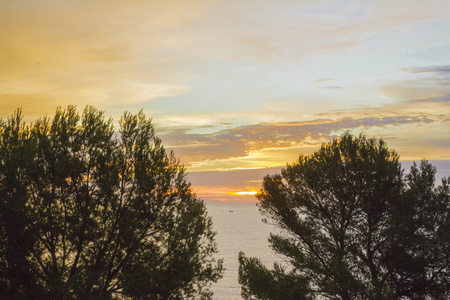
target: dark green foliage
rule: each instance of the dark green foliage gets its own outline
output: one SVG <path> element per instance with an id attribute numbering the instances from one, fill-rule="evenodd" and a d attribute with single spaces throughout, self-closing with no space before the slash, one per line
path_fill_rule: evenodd
<path id="1" fill-rule="evenodd" d="M 411 167 L 410 173 L 405 176 L 405 187 L 402 199 L 394 208 L 393 229 L 393 241 L 390 251 L 386 260 L 389 266 L 394 272 L 392 279 L 393 284 L 397 287 L 396 293 L 407 296 L 413 299 L 423 299 L 424 295 L 428 295 L 433 299 L 448 299 L 450 295 L 450 190 L 448 178 L 444 178 L 440 186 L 435 187 L 435 168 L 426 161 L 422 161 L 419 167 L 415 164 Z"/>
<path id="2" fill-rule="evenodd" d="M 87 107 L 81 117 L 71 105 L 65 110 L 58 109 L 53 119 L 39 119 L 31 126 L 24 126 L 20 111 L 0 125 L 0 298 L 25 299 L 167 299 L 211 298 L 208 285 L 221 277 L 222 262 L 213 260 L 212 256 L 216 251 L 212 223 L 203 203 L 192 193 L 190 185 L 186 180 L 183 168 L 171 153 L 167 153 L 154 133 L 151 121 L 141 112 L 135 116 L 126 112 L 120 121 L 120 131 L 116 135 L 111 120 L 105 120 L 103 113 L 92 107 Z"/>
<path id="3" fill-rule="evenodd" d="M 269 240 L 273 249 L 286 257 L 291 269 L 288 274 L 275 265 L 275 271 L 269 271 L 257 260 L 240 255 L 240 270 L 239 277 L 242 288 L 242 295 L 247 299 L 286 299 L 273 291 L 286 289 L 285 284 L 294 280 L 278 280 L 284 276 L 295 277 L 298 283 L 296 299 L 318 299 L 322 297 L 334 299 L 447 299 L 450 295 L 450 196 L 448 180 L 444 179 L 441 186 L 435 187 L 435 169 L 424 160 L 419 167 L 413 165 L 409 174 L 403 176 L 397 154 L 388 148 L 382 140 L 367 139 L 363 136 L 354 137 L 348 133 L 324 145 L 311 156 L 301 156 L 297 162 L 283 169 L 281 175 L 268 176 L 264 179 L 263 188 L 258 195 L 260 211 L 283 231 L 279 234 L 273 234 Z"/>
<path id="4" fill-rule="evenodd" d="M 258 299 L 262 299 L 267 300 L 271 299 L 290 300 L 294 300 L 311 299 L 307 297 L 308 291 L 308 281 L 298 276 L 293 271 L 287 274 L 283 268 L 278 264 L 275 263 L 274 270 L 270 270 L 266 269 L 258 258 L 246 258 L 242 252 L 239 255 L 239 261 L 240 265 L 239 270 L 239 281 L 242 286 L 242 296 L 246 299 L 253 299 L 252 296 L 254 296 Z"/>

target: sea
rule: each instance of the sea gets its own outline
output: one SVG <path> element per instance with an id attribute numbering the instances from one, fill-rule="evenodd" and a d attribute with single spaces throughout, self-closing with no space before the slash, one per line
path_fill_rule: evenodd
<path id="1" fill-rule="evenodd" d="M 234 300 L 243 299 L 241 296 L 241 288 L 238 282 L 238 252 L 243 251 L 247 257 L 258 257 L 267 266 L 271 268 L 275 262 L 282 262 L 282 257 L 274 252 L 269 246 L 268 239 L 271 232 L 277 232 L 276 228 L 272 225 L 266 224 L 262 222 L 263 217 L 254 203 L 205 202 L 209 213 L 213 221 L 213 228 L 217 232 L 216 239 L 218 250 L 217 257 L 224 259 L 224 266 L 225 270 L 222 278 L 211 286 L 211 289 L 214 293 L 213 299 L 224 300 Z"/>

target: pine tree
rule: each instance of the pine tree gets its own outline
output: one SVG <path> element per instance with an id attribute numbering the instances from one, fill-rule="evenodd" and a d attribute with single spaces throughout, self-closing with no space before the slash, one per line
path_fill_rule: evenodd
<path id="1" fill-rule="evenodd" d="M 220 279 L 222 271 L 222 263 L 211 256 L 217 252 L 211 220 L 202 201 L 193 193 L 182 166 L 172 153 L 168 154 L 155 134 L 151 120 L 146 118 L 142 111 L 135 115 L 126 112 L 121 119 L 119 132 L 115 131 L 111 119 L 105 119 L 103 112 L 89 106 L 79 115 L 73 105 L 64 110 L 58 109 L 53 119 L 41 118 L 28 127 L 24 124 L 20 110 L 0 126 L 0 297 L 21 299 L 177 299 L 210 298 L 209 284 Z"/>
<path id="2" fill-rule="evenodd" d="M 318 151 L 309 156 L 300 156 L 297 162 L 284 168 L 280 174 L 265 177 L 262 190 L 258 195 L 260 211 L 281 230 L 281 234 L 272 234 L 269 241 L 275 251 L 286 257 L 289 268 L 283 268 L 278 264 L 272 271 L 263 266 L 257 258 L 248 258 L 240 252 L 239 280 L 242 286 L 242 295 L 247 299 L 352 299 L 447 299 L 450 295 L 450 225 L 450 197 L 448 180 L 444 179 L 441 186 L 435 187 L 435 169 L 424 160 L 418 169 L 415 164 L 408 175 L 404 176 L 396 152 L 389 149 L 382 139 L 368 139 L 363 136 L 355 137 L 347 133 L 337 139 L 322 145 Z M 287 296 L 279 292 L 288 289 L 291 283 L 295 285 L 292 294 Z"/>

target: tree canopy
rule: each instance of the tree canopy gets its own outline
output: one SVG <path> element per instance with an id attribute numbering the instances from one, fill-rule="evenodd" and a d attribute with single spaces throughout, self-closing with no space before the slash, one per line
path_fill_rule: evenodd
<path id="1" fill-rule="evenodd" d="M 426 161 L 413 165 L 409 173 L 404 175 L 397 152 L 388 148 L 382 139 L 368 139 L 363 136 L 356 137 L 348 133 L 322 146 L 310 156 L 301 155 L 296 163 L 289 165 L 278 174 L 264 177 L 262 189 L 258 195 L 260 212 L 267 217 L 267 222 L 273 223 L 280 229 L 280 233 L 271 235 L 269 241 L 272 248 L 286 258 L 286 265 L 275 264 L 273 271 L 264 266 L 258 258 L 249 258 L 240 252 L 239 282 L 242 286 L 242 294 L 245 299 L 447 299 L 450 295 L 450 197 L 449 178 L 444 178 L 440 186 L 435 185 L 435 168 Z"/>
<path id="2" fill-rule="evenodd" d="M 155 135 L 152 123 L 141 111 L 136 115 L 125 112 L 119 123 L 121 128 L 116 133 L 111 119 L 105 119 L 104 113 L 88 105 L 80 116 L 74 106 L 58 110 L 53 118 L 42 118 L 29 125 L 24 124 L 20 109 L 9 120 L 0 122 L 0 298 L 7 299 L 211 299 L 209 284 L 220 279 L 222 272 L 222 261 L 212 258 L 217 251 L 212 223 L 204 204 L 193 192 L 184 172 L 184 168 L 172 153 L 168 153 Z"/>

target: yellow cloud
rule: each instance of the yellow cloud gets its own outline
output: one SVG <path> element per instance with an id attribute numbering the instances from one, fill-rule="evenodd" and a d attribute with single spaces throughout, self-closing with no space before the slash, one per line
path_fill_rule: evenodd
<path id="1" fill-rule="evenodd" d="M 253 196 L 257 194 L 259 192 L 255 191 L 241 191 L 237 192 L 226 192 L 229 194 L 238 196 L 245 195 L 251 195 Z"/>
<path id="2" fill-rule="evenodd" d="M 188 24 L 194 24 L 205 15 L 205 10 L 213 1 L 198 1 L 180 2 L 174 5 L 165 1 L 1 1 L 0 6 L 0 81 L 1 85 L 0 104 L 1 118 L 13 112 L 11 108 L 23 107 L 26 112 L 52 114 L 57 106 L 93 104 L 102 109 L 107 108 L 109 113 L 115 111 L 114 107 L 127 105 L 128 110 L 132 105 L 141 107 L 149 101 L 179 95 L 189 91 L 185 84 L 188 75 L 183 73 L 183 68 L 175 68 L 174 63 L 180 61 L 178 54 L 170 51 L 177 47 L 184 48 L 183 32 L 175 33 L 174 28 Z"/>

